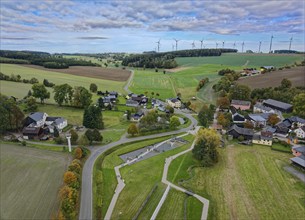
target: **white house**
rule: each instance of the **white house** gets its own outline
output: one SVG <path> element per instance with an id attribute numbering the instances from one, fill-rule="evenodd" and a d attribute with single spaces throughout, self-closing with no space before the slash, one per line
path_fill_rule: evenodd
<path id="1" fill-rule="evenodd" d="M 297 137 L 300 138 L 305 138 L 305 126 L 301 126 L 303 127 L 299 127 L 299 128 L 294 130 L 294 132 L 295 132 Z"/>
<path id="2" fill-rule="evenodd" d="M 34 112 L 36 113 L 32 113 L 26 118 L 25 123 L 26 128 L 27 126 L 34 127 L 42 127 L 44 124 L 46 120 L 46 119 L 48 116 L 46 113 L 42 112 Z"/>
<path id="3" fill-rule="evenodd" d="M 181 106 L 181 101 L 179 99 L 175 98 L 170 98 L 172 99 L 167 99 L 167 102 L 171 107 L 176 108 L 180 108 Z"/>
<path id="4" fill-rule="evenodd" d="M 62 131 L 64 127 L 65 128 L 68 125 L 67 120 L 62 117 L 47 117 L 45 123 L 48 127 L 50 131 L 50 133 L 53 133 L 54 131 L 54 127 L 56 127 L 58 131 Z"/>
<path id="5" fill-rule="evenodd" d="M 254 135 L 252 141 L 252 143 L 257 144 L 271 146 L 272 144 L 273 134 L 270 132 L 266 131 L 262 131 L 260 135 Z"/>
<path id="6" fill-rule="evenodd" d="M 272 108 L 265 106 L 261 103 L 256 103 L 253 107 L 253 112 L 256 113 L 275 113 L 275 112 Z"/>

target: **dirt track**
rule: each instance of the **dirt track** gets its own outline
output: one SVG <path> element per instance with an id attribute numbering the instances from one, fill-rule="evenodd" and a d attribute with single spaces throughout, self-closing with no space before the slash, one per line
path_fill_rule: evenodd
<path id="1" fill-rule="evenodd" d="M 96 67 L 88 66 L 72 66 L 67 69 L 50 69 L 35 65 L 22 65 L 22 66 L 49 71 L 64 73 L 73 75 L 90 77 L 91 78 L 103 79 L 107 80 L 122 81 L 127 81 L 130 75 L 130 72 L 126 70 L 109 68 Z"/>
<path id="2" fill-rule="evenodd" d="M 305 86 L 305 66 L 300 66 L 302 67 L 297 67 L 290 69 L 279 70 L 272 72 L 264 74 L 249 77 L 243 78 L 238 80 L 237 83 L 247 85 L 252 89 L 257 88 L 274 87 L 279 86 L 282 80 L 282 79 L 286 78 L 290 80 L 291 81 L 293 86 Z"/>

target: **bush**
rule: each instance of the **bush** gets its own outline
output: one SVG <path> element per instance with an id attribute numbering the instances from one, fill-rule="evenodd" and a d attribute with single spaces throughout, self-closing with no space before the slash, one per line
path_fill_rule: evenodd
<path id="1" fill-rule="evenodd" d="M 22 146 L 26 146 L 27 142 L 23 140 L 22 143 L 21 141 Z"/>
<path id="2" fill-rule="evenodd" d="M 58 144 L 63 144 L 64 143 L 64 139 L 63 138 L 59 136 L 59 137 L 54 138 L 55 143 Z"/>
<path id="3" fill-rule="evenodd" d="M 238 141 L 244 141 L 244 136 L 240 135 L 238 138 Z"/>

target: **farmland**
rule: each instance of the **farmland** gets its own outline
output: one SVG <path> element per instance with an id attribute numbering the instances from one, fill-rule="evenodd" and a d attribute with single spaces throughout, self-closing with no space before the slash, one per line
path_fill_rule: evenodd
<path id="1" fill-rule="evenodd" d="M 254 76 L 250 77 L 242 78 L 237 81 L 239 84 L 243 84 L 247 85 L 252 89 L 256 88 L 275 87 L 280 85 L 282 80 L 285 78 L 289 79 L 292 83 L 292 86 L 304 86 L 305 84 L 305 70 L 304 66 L 299 66 L 301 67 L 295 67 L 290 69 L 286 69 L 274 71 L 264 74 Z"/>
<path id="2" fill-rule="evenodd" d="M 1 143 L 0 148 L 1 152 L 0 156 L 1 160 L 1 192 L 0 196 L 1 200 L 1 219 L 50 219 L 53 215 L 57 213 L 59 205 L 58 196 L 58 191 L 62 183 L 64 171 L 69 162 L 68 155 L 66 154 L 12 145 L 8 145 Z"/>
<path id="3" fill-rule="evenodd" d="M 188 67 L 196 66 L 200 66 L 206 64 L 215 64 L 224 65 L 239 66 L 243 66 L 246 64 L 250 67 L 270 66 L 270 65 L 274 66 L 279 67 L 292 64 L 295 62 L 299 62 L 305 59 L 303 55 L 297 55 L 275 54 L 249 54 L 241 53 L 243 54 L 237 53 L 225 53 L 220 56 L 210 57 L 183 57 L 175 58 L 179 66 Z"/>
<path id="4" fill-rule="evenodd" d="M 192 165 L 196 164 L 191 153 L 186 154 L 173 161 L 169 170 L 169 179 L 177 183 L 183 179 L 187 180 L 182 186 L 209 199 L 210 201 L 209 218 L 214 219 L 295 219 L 301 219 L 304 213 L 305 209 L 304 201 L 305 197 L 304 193 L 305 187 L 301 182 L 282 169 L 284 165 L 288 165 L 290 154 L 273 151 L 268 147 L 256 145 L 251 147 L 235 144 L 223 149 L 219 149 L 220 153 L 220 161 L 214 167 L 206 168 L 194 168 L 191 172 L 191 176 L 187 169 Z"/>

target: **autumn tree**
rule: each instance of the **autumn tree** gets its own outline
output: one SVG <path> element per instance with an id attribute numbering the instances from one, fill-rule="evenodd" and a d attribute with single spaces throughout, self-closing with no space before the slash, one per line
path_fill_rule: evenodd
<path id="1" fill-rule="evenodd" d="M 33 93 L 33 97 L 38 98 L 40 99 L 41 103 L 45 103 L 44 102 L 45 99 L 49 99 L 50 97 L 50 92 L 47 91 L 46 87 L 42 84 L 37 83 L 32 86 Z"/>
<path id="2" fill-rule="evenodd" d="M 140 133 L 139 132 L 137 125 L 135 123 L 131 123 L 128 128 L 127 131 L 127 133 L 132 135 L 133 136 L 136 134 Z"/>
<path id="3" fill-rule="evenodd" d="M 197 134 L 197 139 L 193 151 L 192 149 L 193 155 L 197 160 L 199 160 L 202 166 L 211 166 L 216 163 L 218 162 L 218 153 L 217 149 L 220 145 L 220 138 L 216 131 L 211 129 L 200 129 Z"/>
<path id="4" fill-rule="evenodd" d="M 279 122 L 280 120 L 280 118 L 275 114 L 270 114 L 267 121 L 268 121 L 269 124 L 273 126 Z"/>
<path id="5" fill-rule="evenodd" d="M 226 97 L 219 97 L 217 100 L 217 106 L 218 106 L 223 109 L 228 109 L 230 106 L 230 102 L 229 98 L 225 96 Z"/>
<path id="6" fill-rule="evenodd" d="M 69 165 L 68 170 L 75 173 L 80 174 L 81 168 L 80 164 L 75 162 L 73 162 Z"/>
<path id="7" fill-rule="evenodd" d="M 73 194 L 73 189 L 70 187 L 66 185 L 62 187 L 59 192 L 59 196 L 62 201 L 64 199 L 67 198 L 71 199 Z"/>
<path id="8" fill-rule="evenodd" d="M 74 155 L 76 159 L 81 159 L 82 157 L 82 149 L 79 147 L 78 146 L 75 150 Z"/>
<path id="9" fill-rule="evenodd" d="M 170 119 L 170 128 L 172 129 L 176 129 L 180 124 L 179 118 L 176 116 L 172 116 Z"/>
<path id="10" fill-rule="evenodd" d="M 225 114 L 221 113 L 220 112 L 217 118 L 217 120 L 218 124 L 222 125 L 224 127 L 228 127 L 230 124 L 230 120 L 227 120 L 229 119 L 225 117 Z"/>
<path id="11" fill-rule="evenodd" d="M 68 185 L 71 185 L 77 181 L 77 177 L 74 173 L 70 171 L 66 171 L 64 175 L 64 183 Z"/>
<path id="12" fill-rule="evenodd" d="M 253 123 L 249 122 L 251 121 L 247 121 L 244 123 L 244 127 L 249 129 L 253 129 L 254 127 Z"/>

